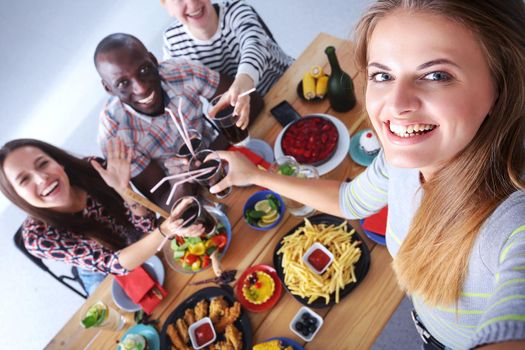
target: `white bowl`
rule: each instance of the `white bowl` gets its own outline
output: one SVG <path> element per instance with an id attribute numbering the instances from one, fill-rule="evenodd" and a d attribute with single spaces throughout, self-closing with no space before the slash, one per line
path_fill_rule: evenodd
<path id="1" fill-rule="evenodd" d="M 211 320 L 209 317 L 205 317 L 200 320 L 194 323 L 189 326 L 188 331 L 192 345 L 193 348 L 197 350 L 203 348 L 212 343 L 216 340 L 216 333 Z M 211 340 L 199 346 L 196 339 L 195 332 L 196 329 L 203 324 L 205 324 L 208 323 L 211 327 L 213 334 L 213 336 Z"/>
<path id="2" fill-rule="evenodd" d="M 308 342 L 312 340 L 319 331 L 323 324 L 323 318 L 315 312 L 309 308 L 305 306 L 301 307 L 292 320 L 289 326 L 290 330 L 299 337 L 304 340 Z M 316 331 L 311 334 L 307 337 L 306 337 L 296 330 L 295 327 L 296 322 L 300 321 L 304 313 L 307 313 L 313 317 L 318 320 Z"/>
<path id="3" fill-rule="evenodd" d="M 315 273 L 317 274 L 321 274 L 325 272 L 334 260 L 334 256 L 333 255 L 325 246 L 318 242 L 313 243 L 310 247 L 305 253 L 302 258 L 303 262 Z M 313 266 L 312 266 L 308 260 L 309 256 L 317 249 L 321 250 L 324 253 L 330 258 L 328 262 L 324 267 L 322 270 L 318 270 Z"/>

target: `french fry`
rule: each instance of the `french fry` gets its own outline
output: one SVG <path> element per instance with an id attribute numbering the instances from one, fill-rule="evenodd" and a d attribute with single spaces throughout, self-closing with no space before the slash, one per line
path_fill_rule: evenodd
<path id="1" fill-rule="evenodd" d="M 334 294 L 336 304 L 340 301 L 340 292 L 347 284 L 356 282 L 355 271 L 355 266 L 361 255 L 361 251 L 359 247 L 360 242 L 349 242 L 354 231 L 348 232 L 346 221 L 339 226 L 322 224 L 314 225 L 306 218 L 305 224 L 290 235 L 283 238 L 282 245 L 276 254 L 282 254 L 282 265 L 285 277 L 285 282 L 292 294 L 297 295 L 308 300 L 310 304 L 320 298 L 325 300 L 326 305 L 330 302 L 331 295 Z M 334 256 L 334 261 L 322 275 L 316 274 L 307 267 L 302 260 L 302 256 L 314 242 L 319 242 L 331 251 Z"/>

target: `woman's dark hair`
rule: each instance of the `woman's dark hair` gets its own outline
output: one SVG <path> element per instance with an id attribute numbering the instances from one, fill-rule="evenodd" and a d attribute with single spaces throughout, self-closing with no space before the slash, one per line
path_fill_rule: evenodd
<path id="1" fill-rule="evenodd" d="M 4 169 L 4 163 L 7 156 L 13 151 L 22 147 L 36 147 L 63 166 L 71 185 L 84 190 L 101 203 L 110 216 L 114 218 L 117 224 L 122 225 L 127 233 L 133 229 L 127 218 L 122 198 L 112 188 L 107 185 L 94 168 L 90 165 L 88 160 L 78 158 L 59 148 L 45 142 L 33 139 L 16 139 L 5 144 L 0 150 L 0 190 L 8 199 L 32 217 L 57 228 L 73 232 L 95 240 L 111 250 L 118 250 L 124 248 L 128 243 L 126 238 L 113 231 L 107 224 L 84 218 L 79 215 L 68 213 L 62 213 L 44 208 L 38 208 L 31 205 L 18 195 L 6 176 Z"/>

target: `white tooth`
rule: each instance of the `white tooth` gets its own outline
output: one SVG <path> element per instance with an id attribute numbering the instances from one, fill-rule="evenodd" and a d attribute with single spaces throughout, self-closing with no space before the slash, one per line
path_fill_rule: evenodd
<path id="1" fill-rule="evenodd" d="M 414 127 L 413 125 L 409 125 L 407 128 L 407 132 L 410 133 L 412 133 L 414 131 Z"/>
<path id="2" fill-rule="evenodd" d="M 46 196 L 54 190 L 58 185 L 58 181 L 55 181 L 52 183 L 42 191 L 42 196 Z"/>
<path id="3" fill-rule="evenodd" d="M 413 130 L 414 132 L 423 131 L 423 125 L 417 124 L 416 124 L 413 126 Z"/>

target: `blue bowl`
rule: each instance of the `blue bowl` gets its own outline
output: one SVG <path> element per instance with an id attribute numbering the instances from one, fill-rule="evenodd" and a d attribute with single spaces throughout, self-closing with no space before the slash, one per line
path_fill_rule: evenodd
<path id="1" fill-rule="evenodd" d="M 268 190 L 263 190 L 255 193 L 250 197 L 248 199 L 244 206 L 243 211 L 243 216 L 247 224 L 255 230 L 264 231 L 270 230 L 279 224 L 283 217 L 285 212 L 285 205 L 280 195 L 272 191 Z M 246 219 L 246 213 L 248 209 L 253 209 L 256 203 L 267 198 L 270 194 L 274 196 L 280 202 L 279 218 L 269 226 L 262 227 L 251 225 Z"/>

